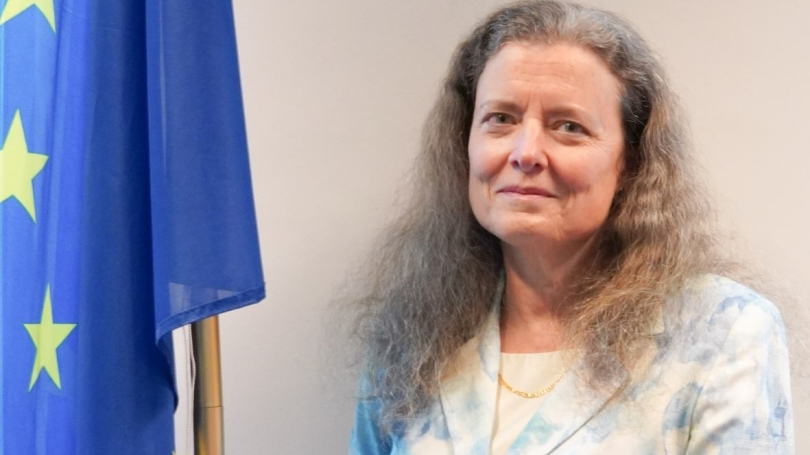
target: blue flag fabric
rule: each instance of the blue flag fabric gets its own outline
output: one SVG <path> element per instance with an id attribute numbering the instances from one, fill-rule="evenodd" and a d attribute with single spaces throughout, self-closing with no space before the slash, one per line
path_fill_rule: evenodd
<path id="1" fill-rule="evenodd" d="M 4 454 L 171 454 L 173 449 L 172 417 L 175 401 L 170 331 L 182 325 L 263 299 L 264 291 L 250 181 L 231 4 L 229 0 L 0 0 L 0 281 L 0 394 L 4 403 L 0 419 L 0 448 Z"/>

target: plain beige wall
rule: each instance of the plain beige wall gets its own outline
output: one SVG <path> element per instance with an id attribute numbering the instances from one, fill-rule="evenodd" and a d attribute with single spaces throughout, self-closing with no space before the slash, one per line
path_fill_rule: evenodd
<path id="1" fill-rule="evenodd" d="M 270 454 L 345 454 L 352 417 L 353 380 L 326 366 L 325 357 L 342 349 L 324 331 L 325 308 L 351 267 L 369 253 L 370 241 L 391 214 L 394 194 L 414 155 L 421 124 L 431 104 L 453 48 L 474 23 L 499 2 L 491 0 L 328 1 L 235 0 L 235 8 L 252 166 L 268 297 L 264 303 L 222 316 L 221 322 L 227 453 L 233 455 Z M 734 226 L 754 257 L 790 285 L 802 303 L 810 301 L 810 179 L 806 178 L 810 167 L 810 2 L 803 0 L 749 1 L 689 1 L 608 0 L 591 2 L 629 17 L 661 55 L 690 115 L 696 145 L 729 225 Z M 796 401 L 797 454 L 810 454 L 810 402 Z M 178 413 L 178 454 L 185 453 L 185 415 Z M 794 380 L 794 391 L 808 387 Z"/>

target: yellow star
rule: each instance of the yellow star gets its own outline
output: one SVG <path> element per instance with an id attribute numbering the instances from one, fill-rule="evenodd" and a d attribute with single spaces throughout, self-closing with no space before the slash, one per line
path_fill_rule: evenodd
<path id="1" fill-rule="evenodd" d="M 41 319 L 39 324 L 24 324 L 37 350 L 29 386 L 30 393 L 43 368 L 47 372 L 57 387 L 61 389 L 61 385 L 56 350 L 59 346 L 71 332 L 77 324 L 53 324 L 53 317 L 49 286 L 46 291 Z"/>
<path id="2" fill-rule="evenodd" d="M 0 17 L 0 25 L 1 25 L 13 18 L 31 6 L 36 6 L 42 13 L 48 21 L 53 31 L 55 32 L 55 18 L 53 0 L 8 0 L 1 16 Z"/>
<path id="3" fill-rule="evenodd" d="M 16 198 L 26 210 L 36 223 L 36 218 L 32 180 L 42 169 L 49 158 L 45 155 L 29 153 L 26 142 L 19 111 L 16 111 L 3 146 L 0 150 L 0 203 L 11 197 Z"/>

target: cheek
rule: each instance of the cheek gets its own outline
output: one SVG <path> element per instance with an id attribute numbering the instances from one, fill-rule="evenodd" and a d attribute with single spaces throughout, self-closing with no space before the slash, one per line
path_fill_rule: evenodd
<path id="1" fill-rule="evenodd" d="M 494 144 L 487 144 L 482 141 L 478 141 L 471 139 L 468 149 L 471 183 L 473 178 L 483 182 L 489 182 L 496 176 L 500 169 L 502 160 L 501 157 L 502 153 L 498 153 Z"/>
<path id="2" fill-rule="evenodd" d="M 470 168 L 471 186 L 473 183 L 473 179 L 474 179 L 484 174 L 485 164 L 485 160 L 480 145 L 471 139 L 468 149 L 469 166 Z"/>
<path id="3" fill-rule="evenodd" d="M 579 160 L 561 165 L 557 167 L 559 179 L 564 186 L 569 195 L 582 204 L 606 213 L 612 200 L 618 185 L 619 173 L 619 166 L 614 162 L 607 163 L 593 160 Z"/>
<path id="4" fill-rule="evenodd" d="M 485 228 L 489 225 L 487 221 L 490 205 L 490 200 L 489 189 L 495 174 L 494 167 L 491 162 L 491 158 L 471 141 L 469 148 L 469 170 L 468 195 L 470 206 L 475 217 Z"/>
<path id="5" fill-rule="evenodd" d="M 483 215 L 486 212 L 489 205 L 489 199 L 488 186 L 487 182 L 482 180 L 480 176 L 476 172 L 471 159 L 470 168 L 470 173 L 468 185 L 468 196 L 470 205 L 472 209 L 473 213 L 480 222 Z"/>

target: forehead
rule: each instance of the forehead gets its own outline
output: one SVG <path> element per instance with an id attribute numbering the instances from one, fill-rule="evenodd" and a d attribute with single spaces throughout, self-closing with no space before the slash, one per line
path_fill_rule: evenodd
<path id="1" fill-rule="evenodd" d="M 523 97 L 537 95 L 562 97 L 580 103 L 585 101 L 618 105 L 620 100 L 621 86 L 620 82 L 600 56 L 586 47 L 567 43 L 542 44 L 538 43 L 508 42 L 499 49 L 487 62 L 478 81 L 476 89 L 476 103 L 486 101 L 481 97 Z"/>

